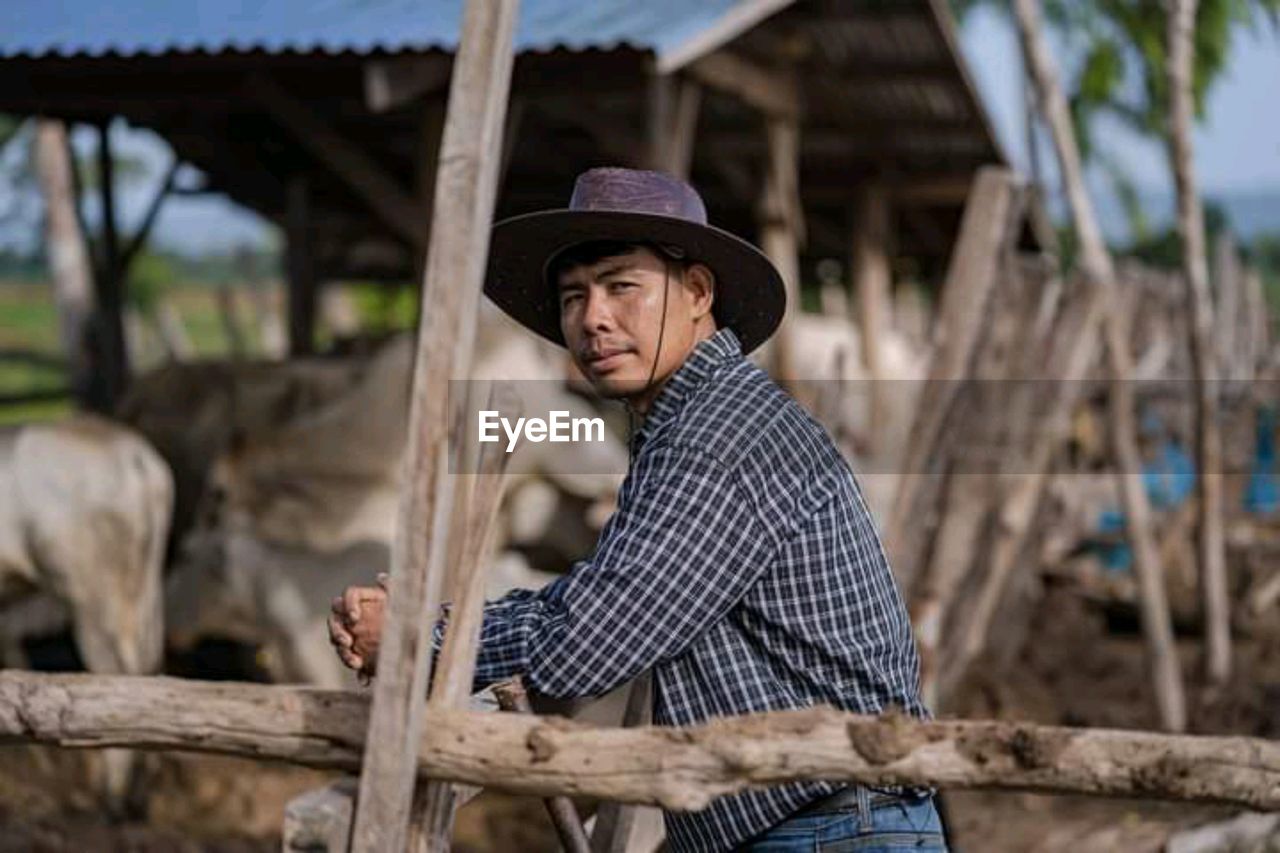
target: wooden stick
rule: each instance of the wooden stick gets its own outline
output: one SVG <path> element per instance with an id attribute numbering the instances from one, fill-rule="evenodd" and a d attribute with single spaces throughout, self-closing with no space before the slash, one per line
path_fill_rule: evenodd
<path id="1" fill-rule="evenodd" d="M 910 584 L 922 556 L 921 542 L 927 538 L 919 525 L 932 523 L 932 518 L 922 518 L 922 506 L 935 504 L 941 480 L 930 466 L 942 462 L 935 451 L 955 404 L 963 381 L 971 376 L 973 361 L 987 314 L 987 306 L 995 289 L 1000 250 L 1010 232 L 1011 217 L 1016 207 L 1017 183 L 1010 170 L 1000 167 L 983 167 L 975 179 L 949 267 L 936 328 L 925 394 L 921 394 L 901 468 L 902 474 L 886 530 L 886 545 L 900 583 Z"/>
<path id="2" fill-rule="evenodd" d="M 455 503 L 467 507 L 466 513 L 455 513 L 455 523 L 461 519 L 461 529 L 451 532 L 449 598 L 451 610 L 444 644 L 439 655 L 428 705 L 432 707 L 465 708 L 471 695 L 482 624 L 485 584 L 484 564 L 492 545 L 494 523 L 501 501 L 505 470 L 510 457 L 498 444 L 477 445 L 475 430 L 469 430 L 463 444 L 476 453 L 465 453 L 455 477 L 467 494 Z M 455 786 L 434 781 L 426 786 L 414 812 L 420 843 L 412 845 L 419 849 L 441 849 L 447 846 L 457 805 Z M 503 411 L 509 417 L 516 416 L 514 403 L 498 403 L 498 397 L 515 398 L 490 382 L 468 381 L 469 397 L 466 416 L 480 408 Z"/>
<path id="3" fill-rule="evenodd" d="M 453 495 L 445 463 L 448 412 L 440 404 L 452 375 L 468 376 L 478 302 L 487 258 L 502 133 L 513 59 L 512 43 L 518 0 L 467 1 L 459 50 L 455 61 L 436 184 L 416 358 L 402 501 L 393 552 L 387 623 L 383 635 L 352 841 L 354 851 L 403 850 L 409 823 L 415 765 L 431 664 L 429 630 L 439 605 Z"/>
<path id="4" fill-rule="evenodd" d="M 625 853 L 636 821 L 638 807 L 633 804 L 624 804 L 608 800 L 599 805 L 591 838 L 592 853 Z M 629 690 L 621 726 L 628 728 L 650 725 L 652 720 L 652 671 L 645 671 L 634 679 Z"/>
<path id="5" fill-rule="evenodd" d="M 553 796 L 543 800 L 564 849 L 570 853 L 591 853 L 590 843 L 572 801 L 566 796 Z M 495 685 L 493 691 L 503 711 L 528 715 L 533 715 L 533 709 L 520 677 L 516 676 L 508 681 Z"/>
<path id="6" fill-rule="evenodd" d="M 1174 174 L 1178 204 L 1177 228 L 1182 250 L 1183 275 L 1190 317 L 1189 328 L 1191 359 L 1195 376 L 1196 484 L 1199 500 L 1198 551 L 1206 627 L 1206 669 L 1210 682 L 1221 686 L 1230 678 L 1232 651 L 1230 624 L 1231 604 L 1227 574 L 1224 518 L 1223 443 L 1218 413 L 1219 364 L 1216 354 L 1219 344 L 1214 337 L 1214 311 L 1208 278 L 1203 213 L 1195 171 L 1192 132 L 1194 118 L 1193 71 L 1197 0 L 1172 0 L 1167 15 L 1167 72 L 1170 122 L 1169 157 Z M 1232 342 L 1248 334 L 1236 321 L 1235 282 L 1222 281 L 1219 286 L 1227 309 Z"/>
<path id="7" fill-rule="evenodd" d="M 983 721 L 910 722 L 899 717 L 874 718 L 824 708 L 723 719 L 688 728 L 600 729 L 556 718 L 430 709 L 415 763 L 420 774 L 528 794 L 586 796 L 686 810 L 703 808 L 716 796 L 805 779 L 1084 794 L 1227 803 L 1260 810 L 1280 810 L 1280 741 L 1243 737 L 1213 737 Z M 72 747 L 128 747 L 216 753 L 349 771 L 359 767 L 371 704 L 358 692 L 150 677 L 62 675 L 8 671 L 0 673 L 0 742 L 36 742 Z"/>
<path id="8" fill-rule="evenodd" d="M 1053 139 L 1080 248 L 1080 263 L 1088 281 L 1100 290 L 1103 303 L 1102 322 L 1109 379 L 1110 437 L 1126 515 L 1126 528 L 1133 552 L 1135 571 L 1142 591 L 1143 623 L 1151 665 L 1151 674 L 1162 724 L 1171 731 L 1182 731 L 1186 725 L 1186 705 L 1181 672 L 1174 643 L 1163 574 L 1150 528 L 1150 509 L 1141 474 L 1141 461 L 1135 436 L 1133 391 L 1129 380 L 1132 372 L 1127 325 L 1117 287 L 1114 265 L 1107 249 L 1084 180 L 1080 154 L 1065 94 L 1060 86 L 1044 35 L 1039 0 L 1015 0 L 1014 7 L 1025 62 L 1039 95 L 1038 100 Z"/>

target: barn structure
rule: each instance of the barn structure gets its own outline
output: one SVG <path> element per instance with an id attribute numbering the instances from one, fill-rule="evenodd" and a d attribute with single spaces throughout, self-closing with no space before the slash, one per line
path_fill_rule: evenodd
<path id="1" fill-rule="evenodd" d="M 761 245 L 777 261 L 793 288 L 824 257 L 850 261 L 862 321 L 871 328 L 884 308 L 895 259 L 904 259 L 926 281 L 945 267 L 976 168 L 1005 160 L 957 47 L 953 20 L 944 0 L 663 0 L 640 4 L 618 0 L 527 0 L 522 11 L 497 215 L 565 205 L 575 173 L 597 164 L 647 165 L 690 176 L 707 201 L 712 221 Z M 0 33 L 0 111 L 51 116 L 102 127 L 115 117 L 155 131 L 205 176 L 204 191 L 224 194 L 280 225 L 286 235 L 292 352 L 311 351 L 317 287 L 341 277 L 410 280 L 422 263 L 440 132 L 461 7 L 458 0 L 286 0 L 228 5 L 220 0 L 99 2 L 11 0 Z M 103 304 L 118 304 L 123 272 L 118 265 L 98 282 Z"/>

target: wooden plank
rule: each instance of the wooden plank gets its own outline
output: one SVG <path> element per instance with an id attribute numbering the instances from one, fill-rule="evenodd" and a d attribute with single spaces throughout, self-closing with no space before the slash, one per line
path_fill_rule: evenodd
<path id="1" fill-rule="evenodd" d="M 704 57 L 689 66 L 687 72 L 695 79 L 706 85 L 731 95 L 769 116 L 796 118 L 801 113 L 802 94 L 789 70 L 764 68 L 738 55 L 722 50 Z"/>
<path id="2" fill-rule="evenodd" d="M 883 339 L 890 325 L 891 290 L 890 243 L 891 238 L 889 201 L 885 189 L 881 185 L 871 184 L 862 191 L 855 216 L 850 259 L 851 274 L 857 299 L 856 319 L 860 333 L 861 355 L 866 377 L 870 380 L 868 429 L 866 437 L 867 452 L 874 457 L 877 447 L 883 447 L 883 430 L 885 422 L 885 408 L 884 393 L 880 383 L 885 377 L 882 361 Z"/>
<path id="3" fill-rule="evenodd" d="M 299 144 L 343 182 L 354 195 L 362 200 L 390 231 L 411 245 L 420 245 L 426 242 L 424 223 L 427 217 L 426 212 L 403 186 L 355 144 L 341 136 L 302 102 L 264 74 L 249 77 L 248 90 L 263 106 L 275 121 L 291 133 Z"/>
<path id="4" fill-rule="evenodd" d="M 926 487 L 937 489 L 937 472 L 930 473 L 937 460 L 935 450 L 964 380 L 969 377 L 997 276 L 999 254 L 1011 231 L 1010 217 L 1016 206 L 1017 182 L 1010 171 L 1001 167 L 987 167 L 979 171 L 962 222 L 942 292 L 942 302 L 938 310 L 926 392 L 921 394 L 901 468 L 902 474 L 886 530 L 886 545 L 900 582 L 909 585 L 920 557 L 920 545 L 925 538 L 919 505 L 928 498 Z"/>
<path id="5" fill-rule="evenodd" d="M 713 798 L 754 787 L 817 779 L 878 785 L 909 784 L 1229 803 L 1260 810 L 1280 810 L 1280 741 L 1251 737 L 1175 735 L 1151 732 L 1047 726 L 1006 721 L 910 721 L 899 715 L 872 717 L 822 708 L 720 719 L 692 727 L 602 728 L 534 716 L 433 709 L 413 755 L 420 774 L 533 795 L 587 796 L 687 810 L 705 808 Z M 0 743 L 44 743 L 79 748 L 126 747 L 215 753 L 349 771 L 359 765 L 370 707 L 367 696 L 354 692 L 255 684 L 193 681 L 163 677 L 104 676 L 0 671 Z"/>
<path id="6" fill-rule="evenodd" d="M 316 306 L 318 297 L 311 232 L 309 179 L 303 175 L 296 175 L 289 180 L 286 189 L 285 233 L 286 241 L 288 342 L 290 356 L 308 355 L 314 351 Z"/>
<path id="7" fill-rule="evenodd" d="M 1052 136 L 1079 246 L 1079 263 L 1090 285 L 1099 288 L 1103 302 L 1102 319 L 1109 387 L 1109 429 L 1114 465 L 1119 480 L 1126 518 L 1126 528 L 1134 555 L 1134 565 L 1142 593 L 1144 633 L 1148 644 L 1151 673 L 1162 725 L 1175 732 L 1186 727 L 1186 704 L 1180 665 L 1176 653 L 1163 572 L 1150 527 L 1150 507 L 1141 474 L 1142 464 L 1136 438 L 1129 331 L 1116 281 L 1115 269 L 1084 181 L 1082 162 L 1067 101 L 1045 39 L 1039 0 L 1015 0 L 1013 5 L 1025 64 L 1035 84 L 1041 109 Z"/>
<path id="8" fill-rule="evenodd" d="M 639 807 L 614 801 L 608 801 L 600 804 L 597 810 L 594 828 L 590 839 L 592 853 L 627 853 L 630 840 L 637 820 Z M 634 679 L 628 691 L 627 703 L 623 714 L 622 727 L 627 728 L 650 725 L 652 721 L 652 671 L 645 671 Z"/>
<path id="9" fill-rule="evenodd" d="M 448 596 L 450 615 L 445 640 L 436 664 L 428 707 L 465 708 L 471 695 L 482 624 L 485 584 L 485 568 L 491 552 L 494 523 L 501 501 L 506 465 L 511 457 L 496 444 L 478 445 L 476 431 L 461 427 L 451 440 L 458 448 L 454 479 L 454 506 L 464 508 L 466 512 L 456 511 L 451 519 Z M 434 781 L 426 785 L 414 807 L 411 848 L 433 850 L 447 849 L 459 798 L 454 785 Z M 518 398 L 499 383 L 467 381 L 467 399 L 454 423 L 467 422 L 470 414 L 481 409 L 502 411 L 508 417 L 518 417 Z"/>
<path id="10" fill-rule="evenodd" d="M 671 74 L 687 64 L 724 45 L 771 16 L 793 4 L 796 0 L 743 0 L 736 3 L 714 25 L 702 29 L 693 36 L 669 49 L 661 52 L 658 59 L 658 73 Z"/>
<path id="11" fill-rule="evenodd" d="M 800 199 L 798 166 L 799 154 L 799 123 L 793 118 L 768 118 L 765 126 L 768 156 L 768 164 L 757 212 L 760 228 L 760 247 L 778 269 L 786 288 L 786 313 L 776 333 L 761 349 L 761 355 L 767 362 L 775 379 L 785 385 L 796 379 L 790 361 L 790 318 L 800 311 L 800 248 L 804 240 L 804 222 Z"/>
<path id="12" fill-rule="evenodd" d="M 368 61 L 364 67 L 364 88 L 366 105 L 371 112 L 383 113 L 416 100 L 429 97 L 441 91 L 448 85 L 452 68 L 452 56 L 443 54 L 436 56 L 396 57 Z"/>
<path id="13" fill-rule="evenodd" d="M 649 117 L 650 146 L 648 167 L 688 180 L 692 159 L 701 99 L 701 86 L 695 81 L 685 77 L 655 76 L 651 82 L 650 112 Z"/>
<path id="14" fill-rule="evenodd" d="M 571 800 L 566 796 L 544 797 L 544 803 L 564 850 L 568 853 L 590 853 L 590 843 L 578 814 Z M 494 686 L 494 692 L 503 711 L 530 715 L 534 712 L 521 678 L 517 676 L 511 680 Z"/>
<path id="15" fill-rule="evenodd" d="M 416 356 L 402 502 L 393 553 L 388 618 L 381 647 L 352 844 L 355 851 L 401 850 L 405 847 L 412 797 L 415 761 L 429 680 L 431 618 L 438 612 L 452 506 L 452 490 L 445 464 L 449 413 L 438 402 L 446 398 L 449 378 L 469 374 L 479 295 L 486 264 L 512 64 L 512 44 L 518 0 L 467 0 L 450 93 L 436 185 Z"/>

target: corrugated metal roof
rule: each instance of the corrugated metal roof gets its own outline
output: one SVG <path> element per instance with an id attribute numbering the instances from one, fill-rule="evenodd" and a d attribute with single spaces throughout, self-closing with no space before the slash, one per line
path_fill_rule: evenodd
<path id="1" fill-rule="evenodd" d="M 0 57 L 159 54 L 170 52 L 347 52 L 453 50 L 458 38 L 463 0 L 114 0 L 4 0 L 0 5 Z M 664 54 L 711 27 L 747 1 L 740 0 L 523 0 L 516 42 L 518 51 L 577 50 L 629 46 Z"/>

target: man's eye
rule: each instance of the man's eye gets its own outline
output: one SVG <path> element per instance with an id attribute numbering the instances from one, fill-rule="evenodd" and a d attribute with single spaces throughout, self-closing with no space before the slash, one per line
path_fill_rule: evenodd
<path id="1" fill-rule="evenodd" d="M 580 299 L 582 295 L 579 293 L 566 293 L 561 295 L 561 305 L 567 305 L 576 300 Z"/>

